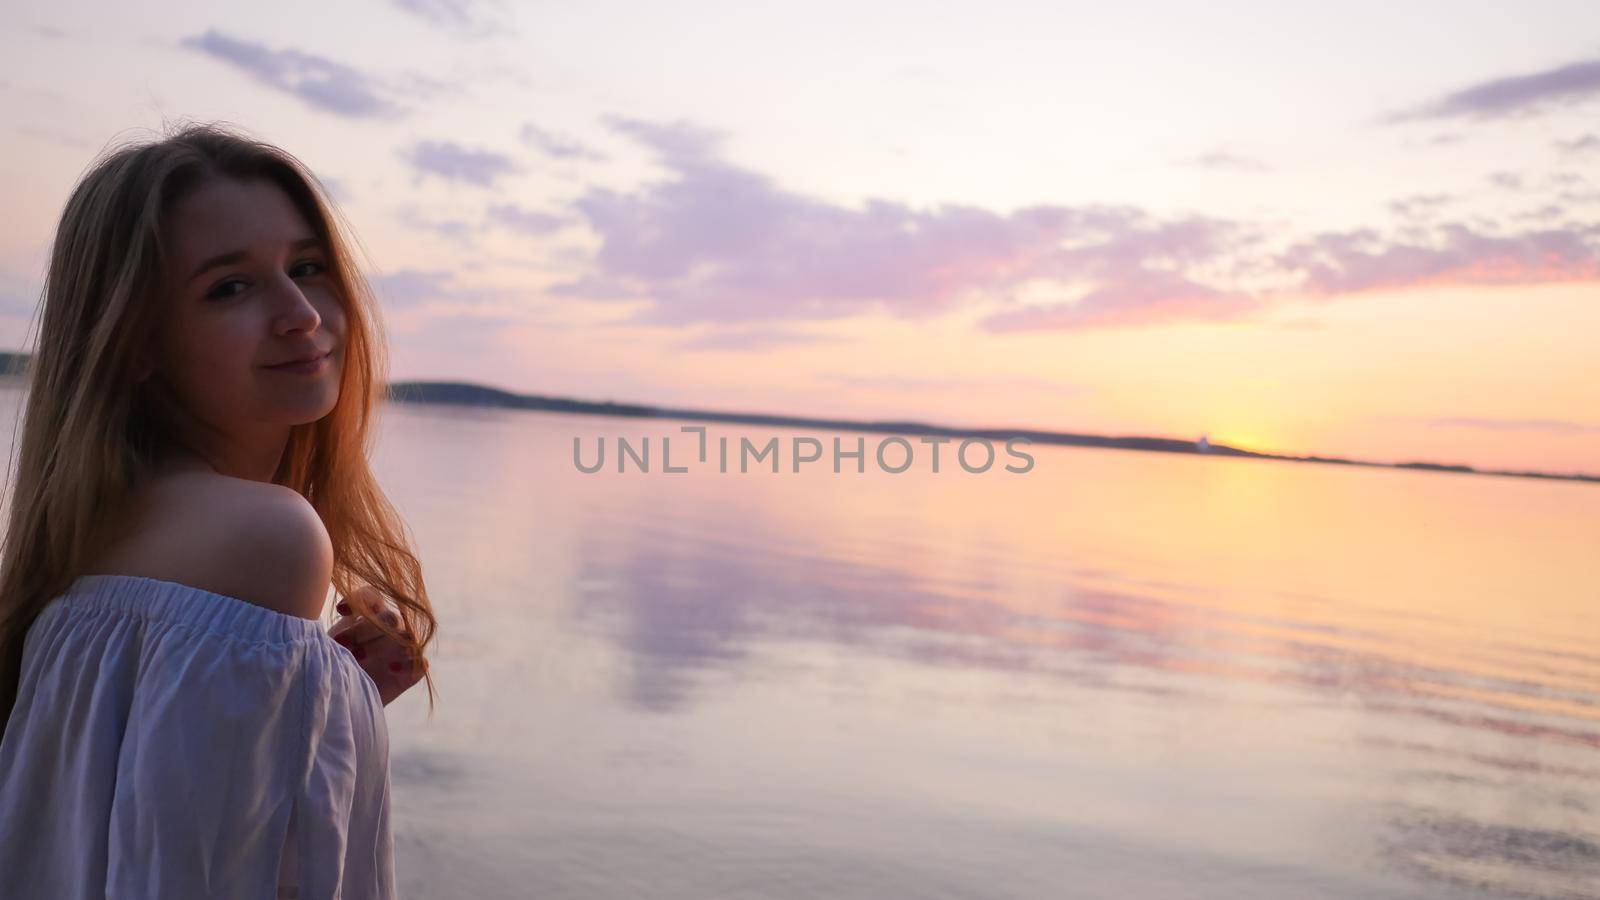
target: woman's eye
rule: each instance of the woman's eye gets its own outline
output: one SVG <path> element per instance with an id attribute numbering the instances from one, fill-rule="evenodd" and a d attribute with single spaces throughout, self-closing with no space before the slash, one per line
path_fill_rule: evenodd
<path id="1" fill-rule="evenodd" d="M 313 260 L 303 260 L 291 269 L 291 273 L 300 272 L 293 277 L 308 277 L 325 272 L 327 268 L 320 262 Z M 222 299 L 234 296 L 239 292 L 227 290 L 232 286 L 244 287 L 247 283 L 237 280 L 230 280 L 219 284 L 206 295 L 211 298 Z M 310 271 L 301 271 L 308 267 Z"/>
<path id="2" fill-rule="evenodd" d="M 223 299 L 233 296 L 236 292 L 229 292 L 225 290 L 233 285 L 243 286 L 244 282 L 235 280 L 224 282 L 218 285 L 209 292 L 207 296 L 212 298 Z"/>

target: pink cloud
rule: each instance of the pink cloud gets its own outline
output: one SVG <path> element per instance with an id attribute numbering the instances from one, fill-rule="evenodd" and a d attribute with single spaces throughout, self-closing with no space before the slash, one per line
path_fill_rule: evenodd
<path id="1" fill-rule="evenodd" d="M 980 322 L 984 330 L 1003 331 L 1149 326 L 1172 321 L 1213 321 L 1248 316 L 1275 297 L 1296 294 L 1322 295 L 1440 283 L 1524 283 L 1597 278 L 1596 229 L 1576 226 L 1498 235 L 1459 223 L 1407 221 L 1398 236 L 1371 229 L 1296 239 L 1258 225 L 1202 216 L 1159 218 L 1132 206 L 1033 206 L 1002 213 L 970 205 L 946 204 L 920 209 L 876 198 L 853 208 L 786 190 L 766 176 L 725 162 L 717 153 L 720 134 L 683 122 L 659 124 L 612 116 L 608 124 L 654 151 L 666 177 L 627 191 L 593 186 L 574 203 L 577 213 L 601 240 L 589 272 L 550 289 L 550 294 L 599 300 L 647 300 L 630 322 L 673 326 L 829 319 L 882 311 L 913 320 L 972 305 L 1010 304 L 1021 286 L 1060 283 L 1061 301 L 1001 309 Z"/>
<path id="2" fill-rule="evenodd" d="M 1322 234 L 1293 246 L 1279 258 L 1283 265 L 1303 273 L 1300 292 L 1315 295 L 1337 295 L 1386 288 L 1401 288 L 1453 284 L 1523 284 L 1600 279 L 1600 259 L 1589 238 L 1600 230 L 1594 227 L 1530 231 L 1507 236 L 1490 236 L 1453 222 L 1435 228 L 1436 239 L 1432 244 L 1391 242 L 1370 231 Z"/>
<path id="3" fill-rule="evenodd" d="M 1068 302 L 1023 307 L 991 315 L 979 323 L 985 330 L 999 332 L 1077 329 L 1153 325 L 1176 320 L 1223 320 L 1241 318 L 1259 307 L 1262 302 L 1242 294 L 1231 293 L 1162 273 L 1144 273 L 1137 279 L 1125 279 L 1114 284 L 1093 290 Z"/>

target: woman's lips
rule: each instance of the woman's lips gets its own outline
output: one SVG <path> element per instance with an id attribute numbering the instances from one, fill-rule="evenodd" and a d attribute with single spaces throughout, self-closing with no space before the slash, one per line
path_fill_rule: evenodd
<path id="1" fill-rule="evenodd" d="M 331 351 L 309 362 L 302 362 L 288 363 L 264 367 L 271 370 L 301 374 L 313 374 L 322 370 L 327 364 Z"/>

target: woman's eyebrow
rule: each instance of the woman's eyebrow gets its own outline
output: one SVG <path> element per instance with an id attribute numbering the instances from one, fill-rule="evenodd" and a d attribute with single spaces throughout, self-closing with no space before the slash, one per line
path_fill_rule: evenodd
<path id="1" fill-rule="evenodd" d="M 213 268 L 229 265 L 242 261 L 248 257 L 248 252 L 244 250 L 236 250 L 213 256 L 203 261 L 187 280 L 191 282 Z M 313 236 L 299 239 L 290 245 L 291 252 L 314 246 L 319 246 L 322 242 L 320 238 Z"/>

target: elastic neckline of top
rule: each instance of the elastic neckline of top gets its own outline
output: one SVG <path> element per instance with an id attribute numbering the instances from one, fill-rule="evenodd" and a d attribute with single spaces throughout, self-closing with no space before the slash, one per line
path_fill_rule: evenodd
<path id="1" fill-rule="evenodd" d="M 226 634 L 254 640 L 286 641 L 327 636 L 320 621 L 274 610 L 240 598 L 173 581 L 131 574 L 94 573 L 79 575 L 63 599 L 92 603 L 95 607 L 116 609 L 163 621 L 186 625 L 203 631 Z"/>

